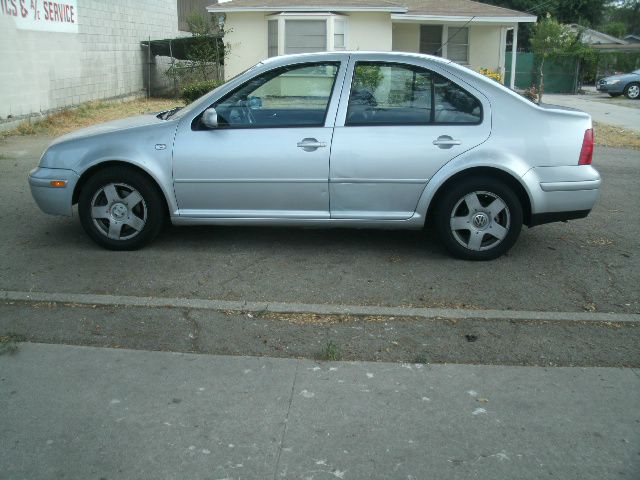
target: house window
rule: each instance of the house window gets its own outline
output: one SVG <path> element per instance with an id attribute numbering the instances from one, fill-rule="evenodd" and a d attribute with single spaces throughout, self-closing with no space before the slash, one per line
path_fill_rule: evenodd
<path id="1" fill-rule="evenodd" d="M 337 14 L 325 13 L 312 13 L 304 14 L 283 13 L 268 17 L 268 56 L 271 57 L 279 55 L 317 52 L 324 51 L 345 50 L 347 46 L 347 23 L 346 19 Z"/>
<path id="2" fill-rule="evenodd" d="M 442 49 L 443 25 L 421 25 L 420 34 L 420 53 L 442 56 L 441 47 Z"/>
<path id="3" fill-rule="evenodd" d="M 268 57 L 273 57 L 278 55 L 278 20 L 268 20 Z"/>
<path id="4" fill-rule="evenodd" d="M 285 54 L 309 53 L 327 50 L 327 20 L 285 20 Z"/>
<path id="5" fill-rule="evenodd" d="M 334 22 L 334 50 L 343 50 L 346 48 L 345 27 L 345 21 L 336 19 Z"/>
<path id="6" fill-rule="evenodd" d="M 469 38 L 469 29 L 466 27 L 451 27 L 444 25 L 421 25 L 420 34 L 420 53 L 441 56 L 462 64 L 468 64 Z"/>
<path id="7" fill-rule="evenodd" d="M 463 28 L 449 27 L 448 29 L 447 58 L 455 62 L 464 64 L 468 64 L 469 36 L 469 31 L 467 27 Z"/>

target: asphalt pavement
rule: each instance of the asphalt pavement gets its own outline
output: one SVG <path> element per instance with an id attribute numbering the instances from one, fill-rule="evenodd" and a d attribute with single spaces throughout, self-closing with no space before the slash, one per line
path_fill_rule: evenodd
<path id="1" fill-rule="evenodd" d="M 637 370 L 600 368 L 585 369 L 396 364 L 356 362 L 321 363 L 303 360 L 212 356 L 31 344 L 22 344 L 16 354 L 0 356 L 0 417 L 2 478 L 40 480 L 56 478 L 125 480 L 148 479 L 415 479 L 552 479 L 636 479 L 640 470 L 640 378 Z"/>
<path id="2" fill-rule="evenodd" d="M 75 293 L 328 304 L 376 305 L 486 309 L 640 313 L 640 258 L 638 254 L 638 231 L 640 223 L 640 189 L 636 188 L 640 164 L 639 151 L 597 148 L 594 163 L 604 177 L 601 199 L 588 219 L 524 229 L 518 242 L 508 255 L 491 263 L 475 263 L 451 259 L 430 232 L 355 230 L 324 230 L 275 228 L 191 227 L 167 228 L 154 243 L 141 251 L 116 253 L 100 249 L 83 233 L 77 218 L 51 217 L 40 212 L 32 198 L 25 178 L 50 139 L 38 137 L 12 137 L 0 143 L 0 283 L 0 290 Z"/>
<path id="3" fill-rule="evenodd" d="M 510 254 L 493 262 L 475 263 L 450 259 L 430 232 L 408 232 L 210 227 L 167 228 L 153 244 L 141 251 L 116 253 L 100 249 L 85 236 L 77 220 L 43 215 L 32 201 L 25 178 L 50 139 L 39 137 L 15 137 L 0 141 L 0 412 L 0 478 L 15 479 L 316 479 L 537 479 L 545 477 L 585 479 L 637 478 L 640 472 L 640 349 L 640 284 L 638 242 L 640 225 L 639 152 L 598 148 L 594 162 L 605 178 L 601 200 L 587 219 L 526 229 Z"/>

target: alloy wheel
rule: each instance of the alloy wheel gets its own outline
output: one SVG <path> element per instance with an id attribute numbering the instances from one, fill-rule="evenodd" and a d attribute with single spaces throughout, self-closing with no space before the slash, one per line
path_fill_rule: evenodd
<path id="1" fill-rule="evenodd" d="M 486 191 L 474 191 L 466 195 L 457 202 L 451 211 L 450 220 L 450 226 L 453 237 L 461 246 L 474 251 L 483 251 L 491 249 L 501 243 L 508 234 L 511 222 L 511 215 L 507 204 L 496 194 Z"/>
<path id="2" fill-rule="evenodd" d="M 137 236 L 146 226 L 148 211 L 144 198 L 136 189 L 129 185 L 122 183 L 110 183 L 97 190 L 91 201 L 91 217 L 99 232 L 108 238 L 114 240 L 128 240 Z"/>

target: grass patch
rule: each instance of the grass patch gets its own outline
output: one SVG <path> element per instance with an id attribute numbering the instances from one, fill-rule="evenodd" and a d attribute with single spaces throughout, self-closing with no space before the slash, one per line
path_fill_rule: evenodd
<path id="1" fill-rule="evenodd" d="M 18 348 L 18 343 L 24 341 L 25 339 L 23 336 L 14 334 L 8 334 L 4 335 L 0 335 L 0 355 L 5 354 L 13 354 L 17 352 Z"/>
<path id="2" fill-rule="evenodd" d="M 426 354 L 419 354 L 415 356 L 412 363 L 417 364 L 428 364 L 429 362 L 428 358 Z"/>
<path id="3" fill-rule="evenodd" d="M 4 136 L 15 135 L 36 135 L 59 136 L 83 128 L 109 121 L 149 113 L 153 113 L 183 105 L 180 100 L 154 98 L 146 99 L 147 98 L 121 102 L 111 101 L 97 101 L 84 103 L 78 107 L 65 110 L 38 121 L 26 121 L 20 124 L 13 130 L 3 133 Z"/>
<path id="4" fill-rule="evenodd" d="M 640 133 L 619 127 L 606 124 L 594 123 L 594 131 L 596 144 L 600 146 L 623 148 L 640 149 Z"/>
<path id="5" fill-rule="evenodd" d="M 338 345 L 331 341 L 326 344 L 323 354 L 323 359 L 329 361 L 339 361 L 342 357 L 340 349 Z"/>

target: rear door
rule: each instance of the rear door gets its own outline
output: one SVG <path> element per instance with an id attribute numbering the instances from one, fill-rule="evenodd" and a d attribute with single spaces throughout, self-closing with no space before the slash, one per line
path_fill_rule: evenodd
<path id="1" fill-rule="evenodd" d="M 414 214 L 420 196 L 430 178 L 446 163 L 455 157 L 485 141 L 490 134 L 490 107 L 484 95 L 438 72 L 413 63 L 387 62 L 382 56 L 371 55 L 351 56 L 336 122 L 331 155 L 329 182 L 332 218 L 407 219 Z"/>

